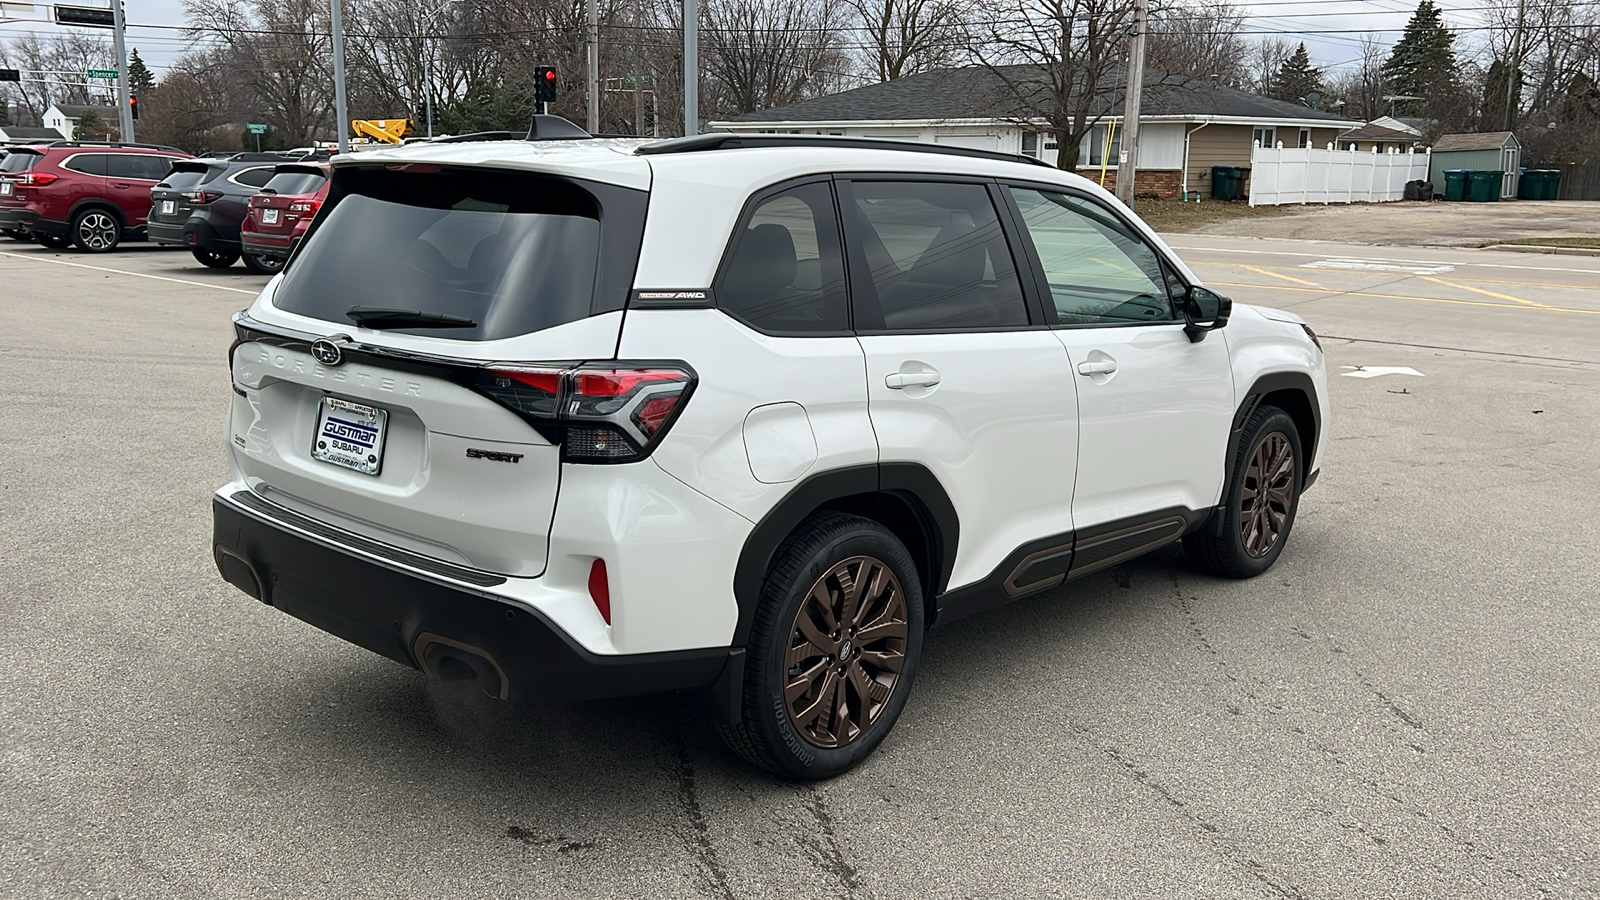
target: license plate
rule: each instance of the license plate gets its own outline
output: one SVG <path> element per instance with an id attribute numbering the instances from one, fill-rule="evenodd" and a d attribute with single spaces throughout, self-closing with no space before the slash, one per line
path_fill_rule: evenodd
<path id="1" fill-rule="evenodd" d="M 384 410 L 332 397 L 324 397 L 320 404 L 312 452 L 313 458 L 375 476 L 380 473 L 388 412 Z"/>
<path id="2" fill-rule="evenodd" d="M 0 182 L 0 195 L 10 195 L 12 192 L 12 185 L 8 182 Z"/>
<path id="3" fill-rule="evenodd" d="M 173 214 L 175 210 L 175 201 L 171 200 L 163 200 L 161 206 L 161 214 Z"/>
<path id="4" fill-rule="evenodd" d="M 280 211 L 276 209 L 267 209 L 263 211 L 262 220 L 264 224 L 270 225 L 278 223 Z"/>

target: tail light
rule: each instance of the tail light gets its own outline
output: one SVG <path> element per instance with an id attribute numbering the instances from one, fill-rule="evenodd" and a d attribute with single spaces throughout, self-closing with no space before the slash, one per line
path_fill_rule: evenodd
<path id="1" fill-rule="evenodd" d="M 193 204 L 205 205 L 218 200 L 222 198 L 223 194 L 221 192 L 204 190 L 194 191 L 184 192 L 182 196 Z"/>
<path id="2" fill-rule="evenodd" d="M 624 463 L 645 458 L 663 438 L 690 397 L 697 377 L 684 362 L 652 363 L 607 362 L 565 366 L 494 366 L 486 369 L 473 387 L 521 416 L 549 439 L 562 445 L 563 461 L 589 463 Z"/>
<path id="3" fill-rule="evenodd" d="M 321 201 L 315 200 L 310 200 L 291 203 L 288 207 L 288 211 L 307 215 L 313 215 L 320 209 Z"/>
<path id="4" fill-rule="evenodd" d="M 58 180 L 61 176 L 51 173 L 28 173 L 22 176 L 21 183 L 37 187 L 47 186 Z"/>

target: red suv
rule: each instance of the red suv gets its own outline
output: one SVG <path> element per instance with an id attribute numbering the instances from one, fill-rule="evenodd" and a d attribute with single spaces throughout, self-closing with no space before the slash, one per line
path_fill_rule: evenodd
<path id="1" fill-rule="evenodd" d="M 63 248 L 70 243 L 87 252 L 108 252 L 126 238 L 143 239 L 152 189 L 167 173 L 175 160 L 192 157 L 174 148 L 157 145 L 64 141 L 14 147 L 0 164 L 0 231 L 25 230 L 46 247 Z"/>
<path id="2" fill-rule="evenodd" d="M 241 243 L 246 266 L 259 274 L 274 274 L 281 270 L 290 253 L 303 237 L 312 220 L 326 199 L 329 191 L 329 166 L 325 164 L 284 164 L 276 167 L 272 177 L 261 191 L 249 198 L 249 211 L 241 226 Z"/>

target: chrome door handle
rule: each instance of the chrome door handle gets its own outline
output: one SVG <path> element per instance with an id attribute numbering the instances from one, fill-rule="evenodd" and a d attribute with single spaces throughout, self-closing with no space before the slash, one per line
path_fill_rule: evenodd
<path id="1" fill-rule="evenodd" d="M 885 384 L 890 389 L 899 390 L 909 386 L 916 386 L 931 387 L 940 384 L 940 375 L 936 372 L 904 373 L 897 372 L 888 374 L 885 378 Z"/>
<path id="2" fill-rule="evenodd" d="M 1118 370 L 1115 361 L 1105 360 L 1104 361 L 1084 362 L 1079 364 L 1077 369 L 1080 374 L 1088 376 L 1113 373 Z"/>

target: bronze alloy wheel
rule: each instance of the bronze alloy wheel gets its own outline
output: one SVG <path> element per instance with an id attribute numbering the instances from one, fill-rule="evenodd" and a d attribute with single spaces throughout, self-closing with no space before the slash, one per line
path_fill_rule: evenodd
<path id="1" fill-rule="evenodd" d="M 839 749 L 864 733 L 885 709 L 903 669 L 909 631 L 905 593 L 893 571 L 877 558 L 856 555 L 835 564 L 817 580 L 799 606 L 792 628 L 785 657 L 784 703 L 794 728 L 812 745 Z"/>
<path id="2" fill-rule="evenodd" d="M 1293 448 L 1285 435 L 1275 431 L 1266 436 L 1255 449 L 1246 468 L 1240 502 L 1239 529 L 1241 544 L 1251 557 L 1259 559 L 1267 555 L 1281 538 L 1292 507 L 1296 483 Z"/>

